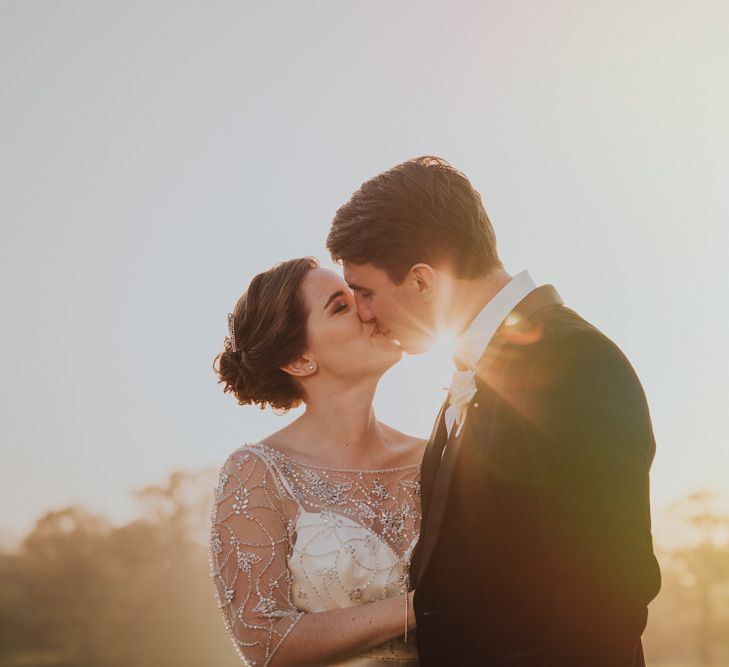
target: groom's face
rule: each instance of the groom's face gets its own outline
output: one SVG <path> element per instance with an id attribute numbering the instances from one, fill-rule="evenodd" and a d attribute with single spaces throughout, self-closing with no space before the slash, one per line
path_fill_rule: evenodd
<path id="1" fill-rule="evenodd" d="M 375 324 L 378 330 L 391 338 L 399 341 L 404 351 L 411 354 L 418 354 L 430 348 L 435 340 L 433 307 L 421 294 L 415 281 L 408 275 L 401 285 L 393 282 L 385 271 L 371 264 L 355 264 L 344 260 L 343 265 L 344 278 L 354 293 L 359 318 L 366 323 Z"/>

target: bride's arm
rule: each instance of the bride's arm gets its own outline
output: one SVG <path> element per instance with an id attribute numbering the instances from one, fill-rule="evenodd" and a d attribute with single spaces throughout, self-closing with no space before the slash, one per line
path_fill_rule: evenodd
<path id="1" fill-rule="evenodd" d="M 273 667 L 304 667 L 320 665 L 324 661 L 338 661 L 379 645 L 404 634 L 405 616 L 405 594 L 384 600 L 336 610 L 304 614 L 269 664 Z M 415 619 L 412 606 L 413 591 L 408 594 L 408 630 L 415 629 Z"/>
<path id="2" fill-rule="evenodd" d="M 263 459 L 255 452 L 242 448 L 230 456 L 222 468 L 211 519 L 210 557 L 213 580 L 229 634 L 241 658 L 247 662 L 260 666 L 312 665 L 345 658 L 404 634 L 405 616 L 405 595 L 354 607 L 314 613 L 304 613 L 297 609 L 292 597 L 292 577 L 287 565 L 290 526 L 278 485 Z M 414 623 L 411 593 L 408 604 L 411 628 Z"/>

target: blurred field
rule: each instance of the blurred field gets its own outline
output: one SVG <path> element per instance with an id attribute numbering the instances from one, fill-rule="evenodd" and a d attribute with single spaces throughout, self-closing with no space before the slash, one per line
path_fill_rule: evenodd
<path id="1" fill-rule="evenodd" d="M 81 507 L 64 507 L 41 516 L 16 552 L 0 554 L 0 667 L 232 667 L 240 663 L 227 636 L 217 608 L 208 571 L 207 527 L 216 471 L 206 470 L 195 472 L 174 471 L 164 483 L 135 492 L 140 504 L 140 518 L 122 526 L 110 525 L 105 519 Z M 715 497 L 704 493 L 685 498 L 673 508 L 675 544 L 658 550 L 663 573 L 662 592 L 652 604 L 643 643 L 650 667 L 699 667 L 729 665 L 729 515 L 722 513 Z"/>

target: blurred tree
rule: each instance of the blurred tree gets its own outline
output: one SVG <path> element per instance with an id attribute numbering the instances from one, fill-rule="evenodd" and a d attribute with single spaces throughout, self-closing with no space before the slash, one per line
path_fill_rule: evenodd
<path id="1" fill-rule="evenodd" d="M 165 665 L 192 667 L 238 665 L 239 661 L 227 637 L 210 582 L 207 548 L 207 516 L 211 506 L 214 474 L 210 470 L 193 473 L 174 471 L 163 485 L 145 488 L 137 494 L 144 508 L 144 517 L 115 529 L 102 518 L 76 506 L 44 514 L 23 542 L 19 553 L 0 558 L 0 623 L 0 666 L 147 667 Z"/>
<path id="2" fill-rule="evenodd" d="M 209 574 L 207 544 L 215 471 L 209 469 L 195 472 L 175 471 L 161 484 L 136 491 L 141 508 L 139 519 L 115 528 L 103 518 L 75 505 L 40 516 L 18 552 L 0 555 L 0 667 L 210 667 L 237 667 L 241 664 L 226 633 Z M 672 507 L 671 547 L 658 549 L 664 578 L 661 593 L 651 606 L 645 642 L 649 665 L 729 664 L 729 637 L 722 631 L 729 626 L 729 513 L 722 511 L 718 497 L 698 492 Z"/>
<path id="3" fill-rule="evenodd" d="M 29 605 L 33 610 L 30 627 L 36 648 L 57 652 L 81 664 L 94 664 L 102 656 L 107 626 L 105 615 L 108 609 L 108 577 L 104 565 L 104 551 L 111 528 L 102 518 L 73 505 L 60 511 L 49 512 L 38 520 L 33 531 L 24 539 L 20 556 L 24 585 Z"/>
<path id="4" fill-rule="evenodd" d="M 32 611 L 27 598 L 20 571 L 21 566 L 20 557 L 16 554 L 1 554 L 0 559 L 0 646 L 4 652 L 17 652 L 32 641 L 31 632 Z"/>
<path id="5" fill-rule="evenodd" d="M 693 631 L 695 635 L 697 658 L 700 664 L 712 664 L 719 659 L 723 665 L 729 658 L 729 639 L 726 630 L 729 625 L 729 515 L 722 510 L 719 495 L 707 492 L 698 492 L 675 504 L 673 510 L 684 528 L 686 544 L 673 550 L 672 559 L 683 576 L 683 580 L 691 595 L 695 616 Z"/>
<path id="6" fill-rule="evenodd" d="M 144 513 L 156 526 L 167 532 L 167 538 L 171 540 L 190 541 L 206 545 L 209 531 L 208 520 L 212 504 L 212 490 L 216 480 L 216 470 L 211 467 L 193 472 L 179 470 L 171 473 L 166 483 L 158 486 L 148 486 L 133 493 L 143 507 Z"/>

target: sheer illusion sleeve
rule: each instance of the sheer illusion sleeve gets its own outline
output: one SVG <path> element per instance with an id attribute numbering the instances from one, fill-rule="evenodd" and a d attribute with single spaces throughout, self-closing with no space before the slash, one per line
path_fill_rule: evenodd
<path id="1" fill-rule="evenodd" d="M 210 557 L 212 574 L 219 605 L 223 612 L 227 629 L 240 657 L 248 664 L 258 667 L 268 665 L 276 651 L 302 615 L 293 604 L 291 594 L 291 577 L 287 564 L 289 541 L 284 503 L 272 472 L 256 453 L 241 448 L 231 455 L 221 469 L 211 516 Z"/>

